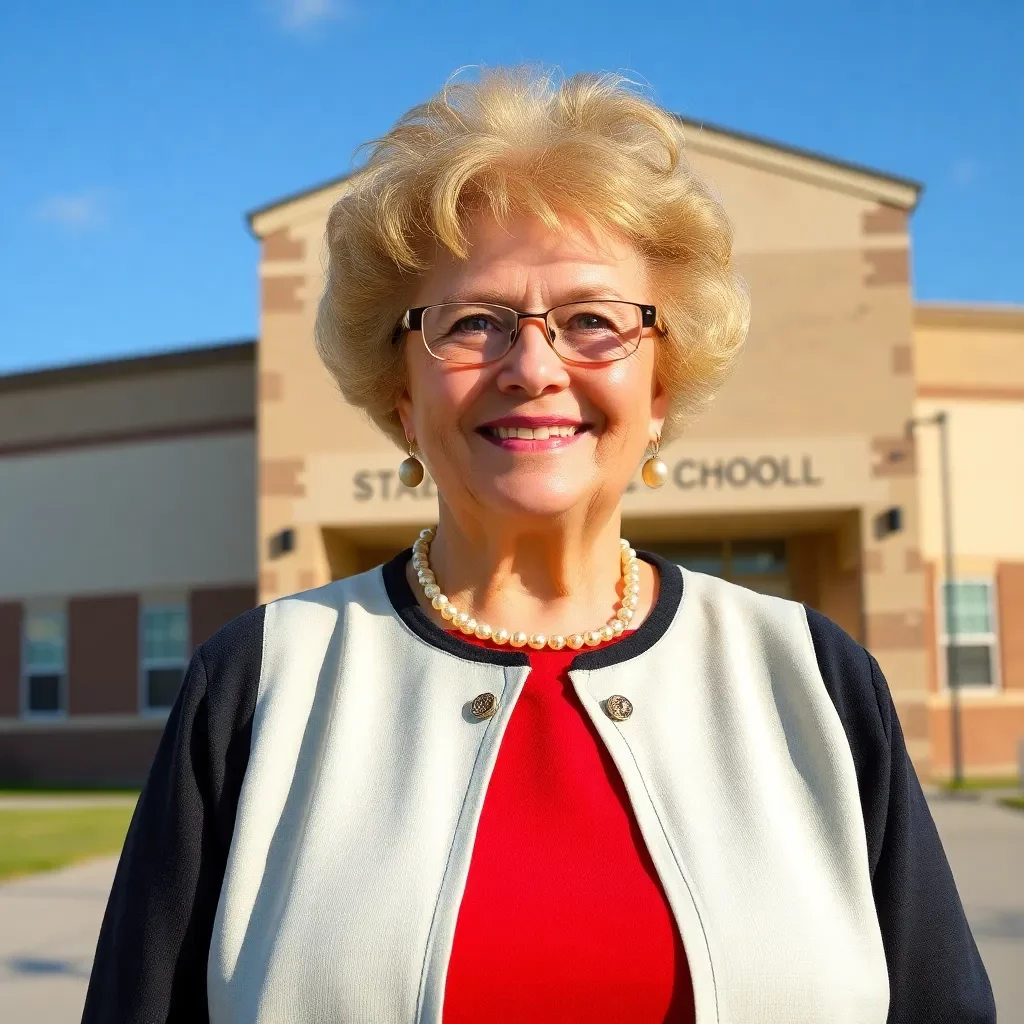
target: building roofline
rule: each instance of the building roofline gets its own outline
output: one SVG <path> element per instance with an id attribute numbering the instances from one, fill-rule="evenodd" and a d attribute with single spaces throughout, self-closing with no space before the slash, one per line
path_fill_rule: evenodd
<path id="1" fill-rule="evenodd" d="M 27 370 L 0 376 L 0 394 L 23 390 L 31 390 L 99 380 L 226 364 L 250 362 L 254 360 L 257 341 L 251 338 L 220 342 L 167 351 Z"/>
<path id="2" fill-rule="evenodd" d="M 1017 305 L 929 302 L 915 304 L 913 318 L 914 326 L 927 327 L 954 327 L 1018 331 L 1024 331 L 1024 306 Z"/>
<path id="3" fill-rule="evenodd" d="M 706 120 L 696 120 L 680 115 L 673 115 L 683 124 L 696 130 L 705 129 L 738 141 L 750 143 L 823 164 L 839 169 L 861 174 L 902 187 L 910 188 L 920 193 L 924 191 L 925 185 L 918 180 L 898 175 L 867 165 L 831 156 L 822 152 L 777 141 L 767 137 L 722 126 Z"/>
<path id="4" fill-rule="evenodd" d="M 737 141 L 755 145 L 841 170 L 867 176 L 900 187 L 912 189 L 919 198 L 925 187 L 920 181 L 888 172 L 866 165 L 830 156 L 814 150 L 787 144 L 762 136 L 729 128 L 704 120 L 697 120 L 676 114 L 676 119 L 685 126 L 698 131 L 704 129 Z M 254 223 L 256 218 L 286 205 L 338 186 L 353 176 L 357 171 L 346 173 L 290 193 L 252 209 L 244 215 L 249 231 L 255 236 Z"/>
<path id="5" fill-rule="evenodd" d="M 252 209 L 244 215 L 249 230 L 255 237 L 254 223 L 255 219 L 265 214 L 281 207 L 335 187 L 353 177 L 356 172 L 352 171 L 287 194 L 260 206 Z"/>

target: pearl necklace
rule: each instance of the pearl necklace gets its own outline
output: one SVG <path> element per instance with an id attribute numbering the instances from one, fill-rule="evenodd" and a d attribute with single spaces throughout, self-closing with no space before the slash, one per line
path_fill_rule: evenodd
<path id="1" fill-rule="evenodd" d="M 421 531 L 414 545 L 412 562 L 424 594 L 436 610 L 462 632 L 501 645 L 508 643 L 517 648 L 527 646 L 539 650 L 547 647 L 553 650 L 560 650 L 566 646 L 577 650 L 585 645 L 593 647 L 622 634 L 633 617 L 638 602 L 640 569 L 635 551 L 626 539 L 620 539 L 621 575 L 624 596 L 614 616 L 598 629 L 566 636 L 558 635 L 548 636 L 542 633 L 510 632 L 503 628 L 494 629 L 487 623 L 479 622 L 467 612 L 456 607 L 441 591 L 429 562 L 429 549 L 437 528 L 428 528 Z"/>

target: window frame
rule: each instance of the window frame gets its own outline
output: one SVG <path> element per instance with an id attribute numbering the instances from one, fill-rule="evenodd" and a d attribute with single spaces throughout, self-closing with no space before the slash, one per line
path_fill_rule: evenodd
<path id="1" fill-rule="evenodd" d="M 162 593 L 140 596 L 138 622 L 138 705 L 140 715 L 147 717 L 165 718 L 169 715 L 172 705 L 154 706 L 149 703 L 149 687 L 148 672 L 152 669 L 181 667 L 183 679 L 190 660 L 191 642 L 191 615 L 187 595 Z M 180 660 L 167 658 L 147 659 L 145 647 L 146 635 L 146 612 L 172 610 L 184 612 L 186 632 L 184 654 Z"/>
<path id="2" fill-rule="evenodd" d="M 67 719 L 69 712 L 68 660 L 69 636 L 69 623 L 66 603 L 62 601 L 30 603 L 23 605 L 20 642 L 20 678 L 19 697 L 21 718 L 42 721 L 53 721 Z M 41 675 L 45 673 L 31 671 L 29 661 L 29 622 L 33 617 L 58 617 L 61 621 L 63 637 L 63 657 L 60 671 L 58 706 L 57 710 L 33 710 L 30 706 L 30 680 L 33 675 Z"/>
<path id="3" fill-rule="evenodd" d="M 937 638 L 938 672 L 940 688 L 944 693 L 950 693 L 948 644 L 949 636 L 947 629 L 946 587 L 950 581 L 954 586 L 967 585 L 983 585 L 986 589 L 988 604 L 988 616 L 992 630 L 984 633 L 956 633 L 957 646 L 988 646 L 990 655 L 991 681 L 985 684 L 969 683 L 959 683 L 956 688 L 958 692 L 976 695 L 996 693 L 1002 689 L 997 583 L 994 577 L 974 575 L 957 576 L 951 581 L 938 576 L 936 583 L 937 594 L 935 603 L 938 619 Z"/>

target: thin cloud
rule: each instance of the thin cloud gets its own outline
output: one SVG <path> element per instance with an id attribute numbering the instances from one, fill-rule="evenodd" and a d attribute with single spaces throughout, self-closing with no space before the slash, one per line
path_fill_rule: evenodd
<path id="1" fill-rule="evenodd" d="M 36 208 L 35 215 L 38 220 L 56 225 L 68 231 L 77 233 L 102 226 L 108 221 L 109 208 L 106 193 L 100 190 L 87 190 L 81 192 L 49 196 L 43 199 Z"/>
<path id="2" fill-rule="evenodd" d="M 978 176 L 979 169 L 976 161 L 969 159 L 960 159 L 954 165 L 952 171 L 952 177 L 955 184 L 961 187 L 966 187 L 972 184 Z"/>
<path id="3" fill-rule="evenodd" d="M 281 27 L 290 32 L 298 34 L 306 33 L 326 22 L 337 19 L 343 12 L 341 4 L 336 0 L 273 0 L 273 8 Z"/>

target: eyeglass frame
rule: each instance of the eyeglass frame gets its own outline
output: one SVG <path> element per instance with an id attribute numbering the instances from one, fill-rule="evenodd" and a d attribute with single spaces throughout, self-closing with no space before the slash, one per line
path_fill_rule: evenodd
<path id="1" fill-rule="evenodd" d="M 436 355 L 423 338 L 424 346 L 433 359 L 458 365 L 486 365 L 503 359 L 512 350 L 520 335 L 519 324 L 524 319 L 543 319 L 547 333 L 547 315 L 556 309 L 588 302 L 616 302 L 637 307 L 642 315 L 640 329 L 656 327 L 657 310 L 655 305 L 632 302 L 616 298 L 593 298 L 557 304 L 543 313 L 522 312 L 495 302 L 469 300 L 430 304 L 426 306 L 407 309 L 395 329 L 391 343 L 397 345 L 406 331 L 422 331 L 422 316 L 427 309 L 448 305 L 485 305 L 508 311 L 516 316 L 516 326 L 512 332 L 508 348 L 498 357 L 477 363 L 460 364 Z M 630 353 L 611 360 L 587 360 L 586 363 L 614 362 L 629 357 Z M 559 358 L 570 363 L 554 347 L 552 338 L 548 338 L 548 343 Z"/>

